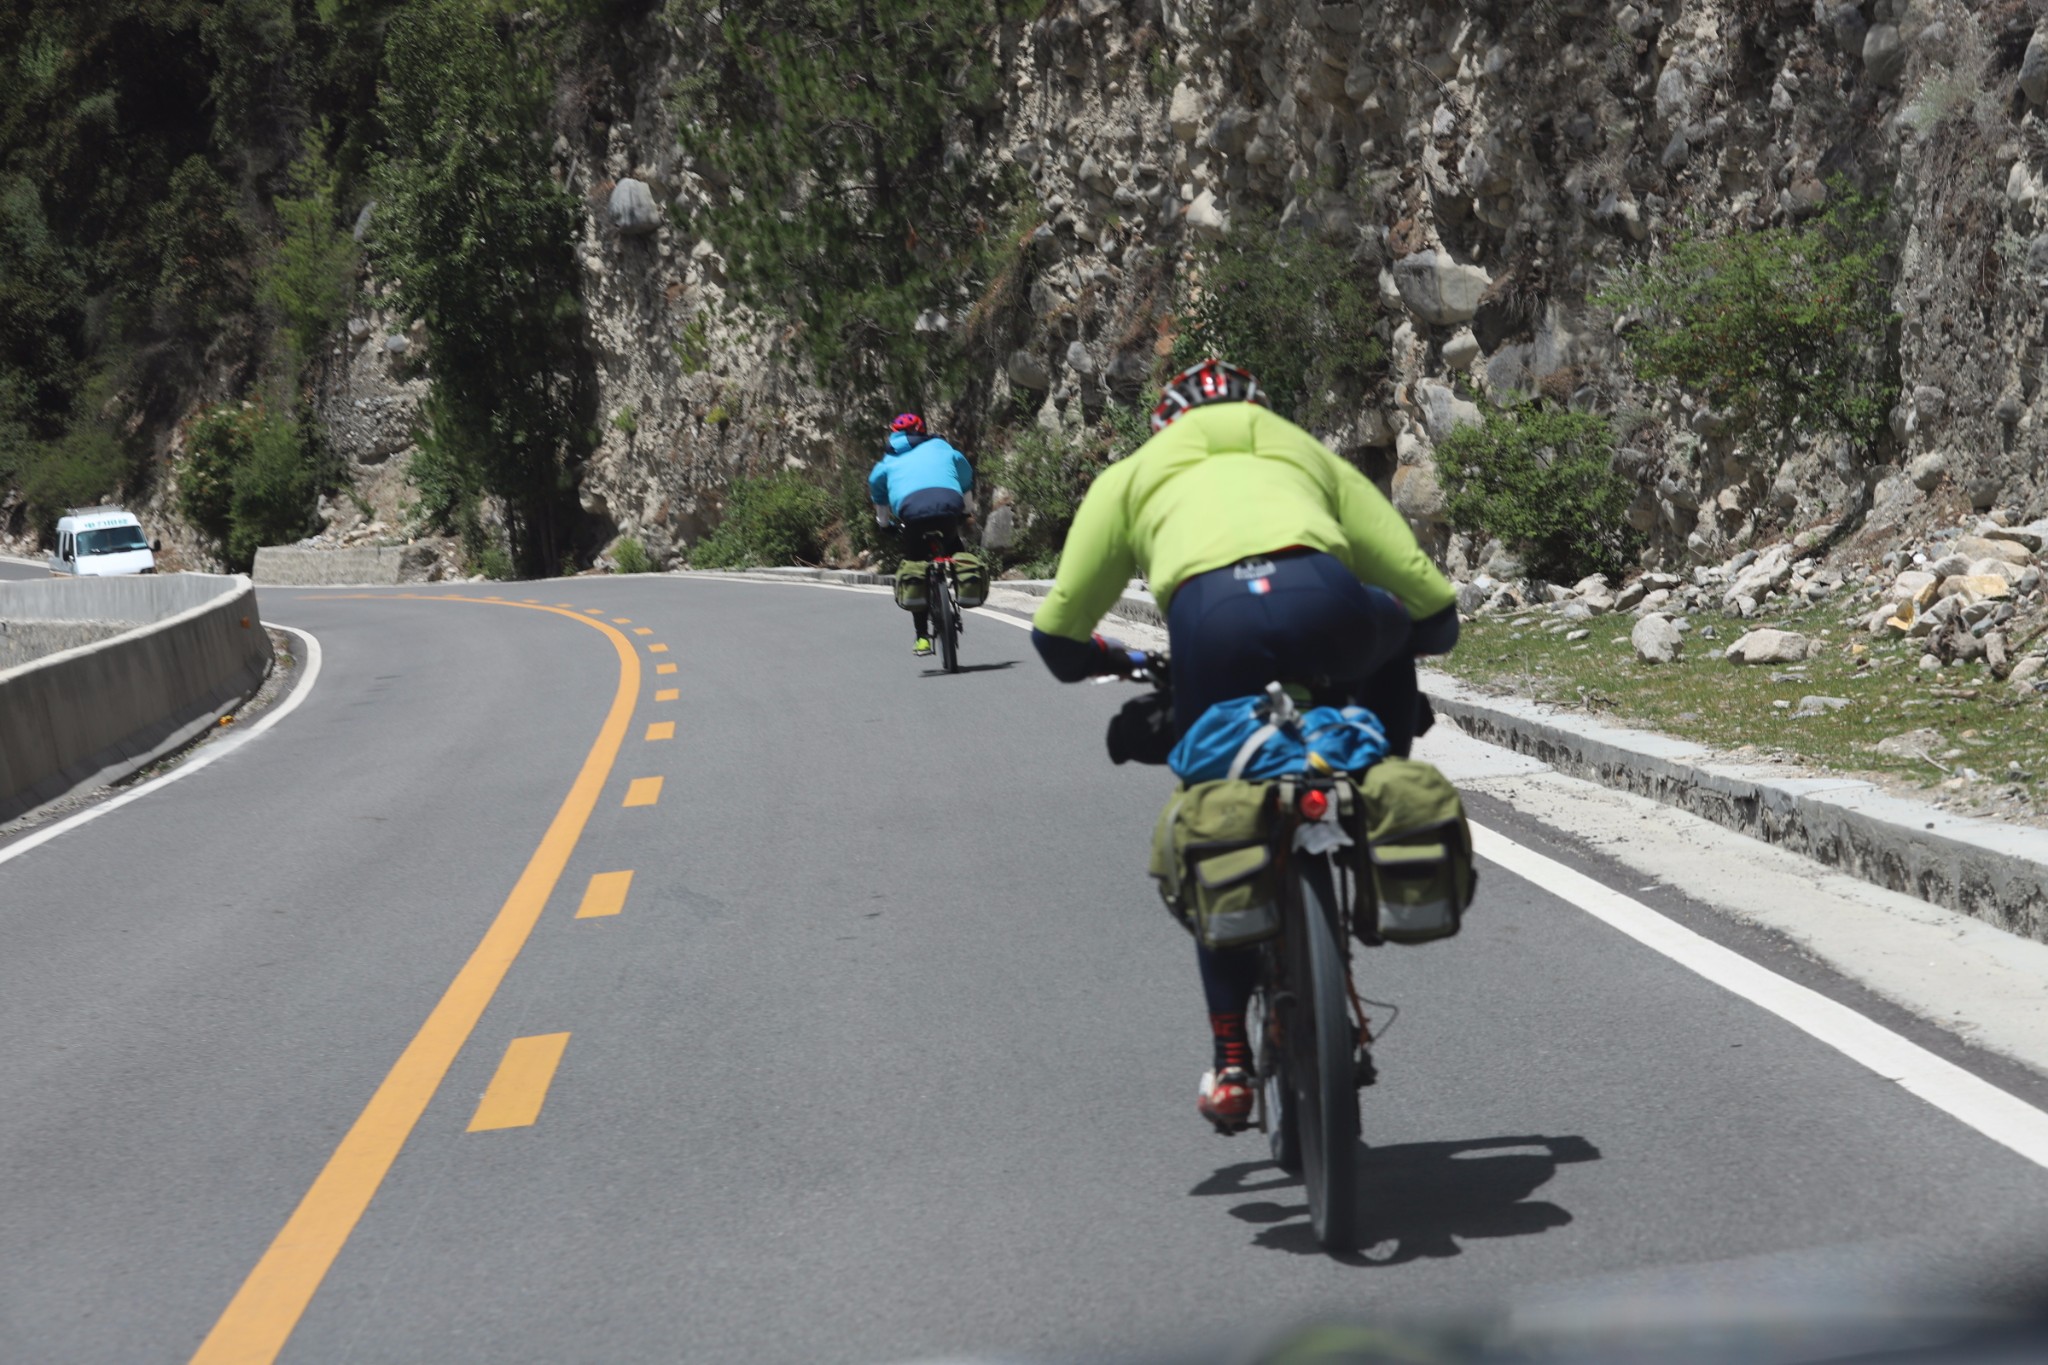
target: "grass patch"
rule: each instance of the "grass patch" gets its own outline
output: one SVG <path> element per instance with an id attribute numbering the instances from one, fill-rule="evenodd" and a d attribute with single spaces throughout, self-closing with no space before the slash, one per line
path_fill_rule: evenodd
<path id="1" fill-rule="evenodd" d="M 2038 702 L 2015 692 L 1980 663 L 1923 672 L 1918 667 L 1922 642 L 1879 639 L 1843 626 L 1839 607 L 1822 606 L 1758 621 L 1738 621 L 1712 614 L 1695 615 L 1681 660 L 1668 666 L 1640 663 L 1628 641 L 1637 618 L 1625 612 L 1568 624 L 1590 632 L 1584 641 L 1567 642 L 1545 610 L 1474 620 L 1465 626 L 1458 648 L 1438 666 L 1463 681 L 1711 746 L 1736 759 L 1793 763 L 1848 774 L 1881 775 L 1924 786 L 1948 783 L 1973 768 L 1983 780 L 1966 783 L 1978 798 L 2017 786 L 2031 794 L 2048 770 L 2048 729 Z M 1790 630 L 1822 639 L 1826 649 L 1797 666 L 1734 665 L 1720 657 L 1727 646 L 1755 625 Z M 1940 734 L 1924 758 L 1879 753 L 1878 741 L 1920 728 Z M 1802 696 L 1846 697 L 1852 705 L 1819 716 L 1795 717 Z M 2010 777 L 2007 763 L 2018 762 L 2025 779 Z"/>

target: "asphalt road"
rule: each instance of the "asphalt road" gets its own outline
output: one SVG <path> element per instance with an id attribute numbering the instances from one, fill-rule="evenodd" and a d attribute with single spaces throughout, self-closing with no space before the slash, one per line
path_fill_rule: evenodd
<path id="1" fill-rule="evenodd" d="M 1969 1280 L 2048 1240 L 2048 1172 L 1537 886 L 1491 868 L 1467 933 L 1450 943 L 1365 957 L 1364 992 L 1401 1005 L 1364 1111 L 1367 1254 L 1347 1264 L 1314 1253 L 1301 1190 L 1264 1162 L 1256 1139 L 1208 1133 L 1191 1104 L 1208 1045 L 1190 948 L 1142 876 L 1162 773 L 1108 766 L 1099 733 L 1124 690 L 1052 684 L 1016 628 L 978 618 L 963 645 L 973 672 L 948 678 L 909 656 L 905 621 L 884 596 L 739 582 L 608 580 L 431 590 L 433 599 L 532 594 L 541 606 L 271 589 L 264 618 L 315 633 L 325 656 L 318 682 L 271 732 L 191 777 L 0 865 L 0 1359 L 102 1362 L 268 1359 L 291 1361 L 895 1361 L 925 1358 L 1120 1359 L 1216 1350 L 1238 1333 L 1319 1313 L 1369 1314 L 1503 1295 L 1588 1292 L 1662 1275 L 1727 1287 L 1859 1274 Z M 598 874 L 632 873 L 616 913 L 578 915 Z"/>
<path id="2" fill-rule="evenodd" d="M 49 577 L 48 571 L 44 566 L 20 559 L 0 556 L 0 581 L 31 579 Z"/>

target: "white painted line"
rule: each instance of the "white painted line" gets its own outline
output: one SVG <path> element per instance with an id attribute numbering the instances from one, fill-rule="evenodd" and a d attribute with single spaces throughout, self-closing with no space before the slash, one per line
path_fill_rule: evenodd
<path id="1" fill-rule="evenodd" d="M 1473 825 L 1475 851 L 1484 858 L 1581 908 L 1596 918 L 1730 992 L 1770 1012 L 1977 1131 L 2042 1167 L 2048 1167 L 2048 1114 L 1842 1004 L 1794 982 L 1686 928 L 1628 896 L 1487 828 Z"/>
<path id="2" fill-rule="evenodd" d="M 24 837 L 0 849 L 1 865 L 67 832 L 167 786 L 206 767 L 250 743 L 297 708 L 311 691 L 321 669 L 322 651 L 316 637 L 304 630 L 266 621 L 264 625 L 284 630 L 298 637 L 305 644 L 305 667 L 287 697 L 246 729 L 212 742 L 201 752 L 162 775 Z"/>

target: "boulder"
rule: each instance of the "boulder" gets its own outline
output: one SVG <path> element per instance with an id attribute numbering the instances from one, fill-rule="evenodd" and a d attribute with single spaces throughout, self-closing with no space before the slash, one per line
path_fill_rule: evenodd
<path id="1" fill-rule="evenodd" d="M 1886 595 L 1886 599 L 1896 610 L 1899 606 L 1910 604 L 1915 607 L 1923 607 L 1933 601 L 1939 582 L 1933 574 L 1917 570 L 1909 570 L 1900 574 Z"/>
<path id="2" fill-rule="evenodd" d="M 1042 392 L 1050 387 L 1052 377 L 1048 366 L 1042 356 L 1027 350 L 1018 350 L 1011 355 L 1006 366 L 1007 375 L 1014 386 L 1024 389 Z"/>
<path id="3" fill-rule="evenodd" d="M 1940 452 L 1929 452 L 1914 459 L 1907 468 L 1907 476 L 1916 488 L 1924 492 L 1933 490 L 1941 482 L 1947 471 L 1947 456 Z"/>
<path id="4" fill-rule="evenodd" d="M 2019 87 L 2035 105 L 2048 106 L 2048 25 L 2036 29 L 2025 48 L 2018 75 Z"/>
<path id="5" fill-rule="evenodd" d="M 1827 714 L 1834 711 L 1845 709 L 1853 704 L 1850 699 L 1837 697 L 1810 694 L 1802 697 L 1793 713 L 1797 717 L 1809 717 Z"/>
<path id="6" fill-rule="evenodd" d="M 1815 643 L 1799 633 L 1767 628 L 1749 631 L 1729 646 L 1724 655 L 1728 661 L 1739 664 L 1790 664 L 1804 661 L 1815 648 Z"/>
<path id="7" fill-rule="evenodd" d="M 1208 105 L 1199 88 L 1184 81 L 1177 85 L 1172 93 L 1169 111 L 1169 121 L 1176 137 L 1183 142 L 1195 142 L 1208 113 Z"/>
<path id="8" fill-rule="evenodd" d="M 1445 326 L 1468 322 L 1477 315 L 1481 298 L 1492 282 L 1486 271 L 1477 266 L 1459 264 L 1447 254 L 1433 249 L 1411 254 L 1396 262 L 1392 275 L 1405 307 L 1419 319 L 1432 325 Z"/>
<path id="9" fill-rule="evenodd" d="M 1481 353 L 1481 347 L 1470 328 L 1459 329 L 1442 347 L 1442 354 L 1445 364 L 1453 370 L 1462 372 L 1469 369 Z"/>
<path id="10" fill-rule="evenodd" d="M 1096 370 L 1096 363 L 1085 344 L 1080 339 L 1070 343 L 1065 352 L 1065 360 L 1068 367 L 1083 376 L 1092 376 Z"/>
<path id="11" fill-rule="evenodd" d="M 618 181 L 612 191 L 608 205 L 609 218 L 616 230 L 623 236 L 638 236 L 656 232 L 663 223 L 663 215 L 647 182 L 627 177 Z"/>
<path id="12" fill-rule="evenodd" d="M 1183 210 L 1183 219 L 1186 225 L 1199 236 L 1213 240 L 1222 238 L 1228 231 L 1228 216 L 1217 204 L 1213 191 L 1204 188 Z"/>
<path id="13" fill-rule="evenodd" d="M 1421 380 L 1416 383 L 1413 391 L 1416 403 L 1421 412 L 1425 429 L 1433 445 L 1440 444 L 1460 427 L 1481 425 L 1483 418 L 1478 406 L 1458 397 L 1449 386 L 1430 380 Z"/>
<path id="14" fill-rule="evenodd" d="M 1412 522 L 1426 524 L 1439 520 L 1443 514 L 1444 498 L 1433 464 L 1419 463 L 1400 467 L 1395 470 L 1391 483 L 1392 501 L 1396 509 Z"/>
<path id="15" fill-rule="evenodd" d="M 2036 522 L 2020 527 L 1998 526 L 1987 524 L 1979 528 L 1978 534 L 1985 539 L 2009 541 L 2020 545 L 2031 553 L 2038 553 L 2048 540 L 2048 522 Z"/>
<path id="16" fill-rule="evenodd" d="M 1962 536 L 1955 543 L 1954 552 L 1972 561 L 1989 558 L 2002 559 L 2015 564 L 2024 564 L 2031 560 L 2032 554 L 2023 544 L 2008 540 L 1994 540 L 1979 536 Z"/>
<path id="17" fill-rule="evenodd" d="M 1943 599 L 1960 598 L 1965 606 L 1978 602 L 2007 599 L 2012 596 L 2012 583 L 2001 574 L 1952 576 L 1941 584 L 1940 592 Z"/>
<path id="18" fill-rule="evenodd" d="M 1641 618 L 1631 632 L 1630 641 L 1639 660 L 1654 664 L 1672 663 L 1679 658 L 1683 645 L 1683 636 L 1668 615 L 1652 614 Z"/>
<path id="19" fill-rule="evenodd" d="M 1875 82 L 1885 85 L 1894 84 L 1903 73 L 1908 53 L 1899 29 L 1895 24 L 1885 23 L 1872 26 L 1865 36 L 1862 53 L 1863 64 L 1867 75 Z"/>
<path id="20" fill-rule="evenodd" d="M 1010 548 L 1015 542 L 1017 529 L 1015 508 L 1007 504 L 993 510 L 982 523 L 981 545 L 985 550 L 997 551 Z"/>

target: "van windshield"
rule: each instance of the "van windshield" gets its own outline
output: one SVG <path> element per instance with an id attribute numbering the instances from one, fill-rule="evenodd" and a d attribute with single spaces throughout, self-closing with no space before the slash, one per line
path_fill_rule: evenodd
<path id="1" fill-rule="evenodd" d="M 77 535 L 77 551 L 80 556 L 121 553 L 148 549 L 148 545 L 139 527 L 130 526 L 83 531 Z"/>

